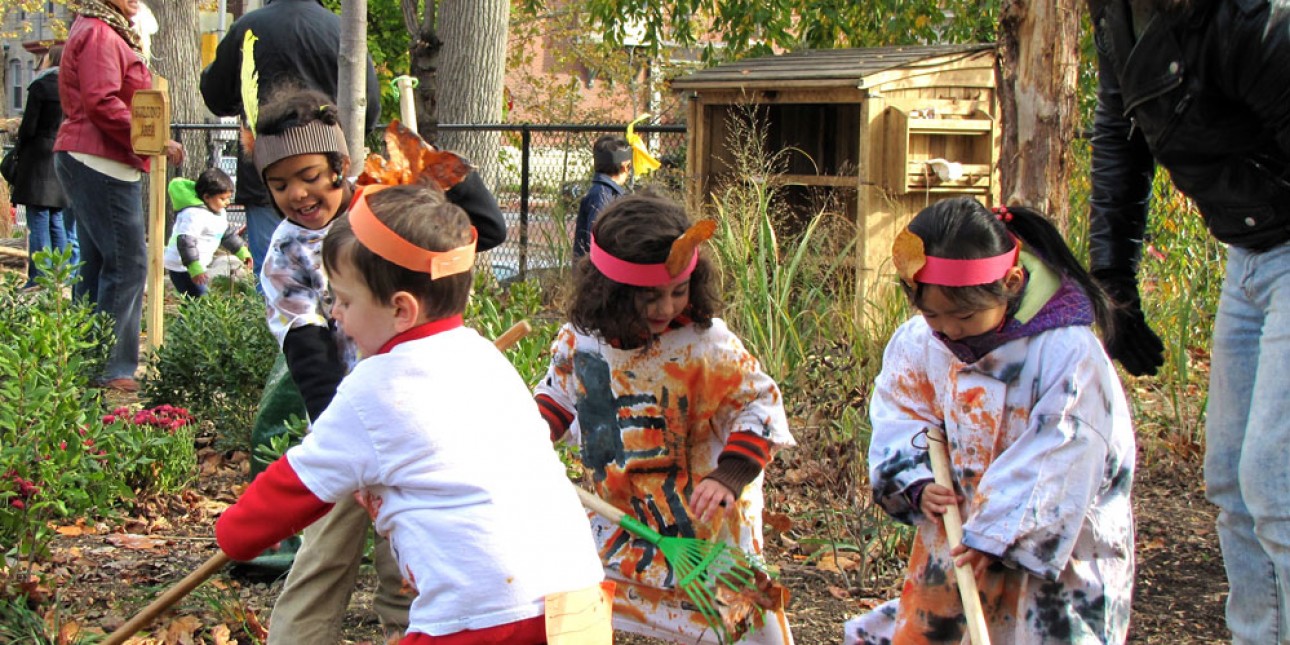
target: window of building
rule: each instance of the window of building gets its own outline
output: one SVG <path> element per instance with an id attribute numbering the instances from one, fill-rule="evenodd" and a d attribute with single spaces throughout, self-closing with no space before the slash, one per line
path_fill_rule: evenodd
<path id="1" fill-rule="evenodd" d="M 15 110 L 21 110 L 23 106 L 23 99 L 22 66 L 19 60 L 15 59 L 10 61 L 8 73 L 11 83 L 10 94 L 12 98 L 12 108 Z"/>

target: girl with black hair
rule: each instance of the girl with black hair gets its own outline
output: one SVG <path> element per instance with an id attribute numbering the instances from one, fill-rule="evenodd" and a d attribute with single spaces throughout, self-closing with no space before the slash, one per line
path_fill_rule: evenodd
<path id="1" fill-rule="evenodd" d="M 575 284 L 569 319 L 554 342 L 552 363 L 535 396 L 555 441 L 565 437 L 578 446 L 597 495 L 664 535 L 725 541 L 754 555 L 762 551 L 763 470 L 776 451 L 795 444 L 788 428 L 779 388 L 718 316 L 717 274 L 698 244 L 711 233 L 710 222 L 692 226 L 682 205 L 655 195 L 641 194 L 615 199 L 595 221 L 587 253 L 575 266 Z M 616 582 L 614 628 L 678 643 L 717 643 L 716 636 L 680 588 L 672 567 L 653 546 L 594 514 L 591 525 L 609 579 Z M 752 630 L 741 643 L 788 645 L 794 642 L 781 606 L 766 613 L 760 627 L 755 618 L 730 631 Z"/>
<path id="2" fill-rule="evenodd" d="M 1130 495 L 1135 459 L 1135 442 L 1128 407 L 1116 371 L 1091 326 L 1097 322 L 1108 335 L 1106 300 L 1066 246 L 1057 230 L 1038 212 L 1018 206 L 991 211 L 971 198 L 943 200 L 921 211 L 895 241 L 892 259 L 912 304 L 922 314 L 901 325 L 888 344 L 869 408 L 873 431 L 869 459 L 874 500 L 896 520 L 918 527 L 901 597 L 847 623 L 845 643 L 960 643 L 967 626 L 952 568 L 957 564 L 973 567 L 992 643 L 1122 643 L 1126 639 L 1133 577 L 1133 526 Z M 926 449 L 927 429 L 934 427 L 945 432 L 955 490 L 934 483 Z M 951 503 L 959 508 L 963 519 L 963 543 L 951 548 L 940 518 Z"/>

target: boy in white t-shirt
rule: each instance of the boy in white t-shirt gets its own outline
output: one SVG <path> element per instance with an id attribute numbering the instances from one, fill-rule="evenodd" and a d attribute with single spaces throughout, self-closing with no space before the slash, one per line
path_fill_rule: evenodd
<path id="1" fill-rule="evenodd" d="M 164 266 L 171 278 L 172 283 L 181 294 L 193 297 L 205 296 L 209 280 L 207 270 L 218 247 L 222 246 L 246 264 L 249 269 L 253 269 L 251 256 L 243 240 L 230 225 L 225 210 L 233 195 L 234 185 L 230 177 L 219 168 L 209 168 L 201 173 L 196 181 L 185 178 L 174 178 L 168 185 L 168 191 L 176 216 L 173 231 L 164 253 Z"/>
<path id="2" fill-rule="evenodd" d="M 611 590 L 602 589 L 603 572 L 585 515 L 555 451 L 545 439 L 544 422 L 523 381 L 500 351 L 461 322 L 470 288 L 476 233 L 465 213 L 435 190 L 420 186 L 368 187 L 330 228 L 323 242 L 322 257 L 332 293 L 332 316 L 364 357 L 345 379 L 304 440 L 267 468 L 217 522 L 216 535 L 221 548 L 233 559 L 246 560 L 321 517 L 336 503 L 353 495 L 371 512 L 376 530 L 387 536 L 405 580 L 416 590 L 404 645 L 451 643 L 610 643 Z"/>

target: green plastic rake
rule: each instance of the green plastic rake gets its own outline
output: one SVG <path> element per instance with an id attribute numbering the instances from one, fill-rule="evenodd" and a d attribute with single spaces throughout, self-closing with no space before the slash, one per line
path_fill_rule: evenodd
<path id="1" fill-rule="evenodd" d="M 747 591 L 758 593 L 757 574 L 770 575 L 765 567 L 752 559 L 743 551 L 722 542 L 713 542 L 692 538 L 667 537 L 586 490 L 575 487 L 582 504 L 587 508 L 608 519 L 629 532 L 657 547 L 672 568 L 677 578 L 676 587 L 683 591 L 716 634 L 722 643 L 732 642 L 717 606 L 716 594 L 718 585 L 729 589 L 736 593 Z"/>

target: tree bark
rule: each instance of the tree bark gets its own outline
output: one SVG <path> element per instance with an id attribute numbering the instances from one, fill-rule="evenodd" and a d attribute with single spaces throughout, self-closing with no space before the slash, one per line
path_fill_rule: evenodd
<path id="1" fill-rule="evenodd" d="M 435 0 L 425 0 L 425 12 L 420 21 L 416 20 L 416 5 L 419 0 L 402 0 L 408 29 L 411 36 L 409 47 L 410 61 L 410 75 L 418 80 L 418 87 L 414 90 L 418 132 L 430 144 L 437 144 L 438 135 L 437 72 L 436 66 L 440 50 L 443 44 L 437 34 L 437 4 Z"/>
<path id="2" fill-rule="evenodd" d="M 1077 0 L 1002 0 L 1000 8 L 998 90 L 1003 128 L 1000 158 L 1001 194 L 1004 203 L 1028 206 L 1045 212 L 1063 231 L 1069 216 L 1068 176 L 1071 169 L 1068 151 L 1078 124 L 1077 96 L 1081 1 Z"/>
<path id="3" fill-rule="evenodd" d="M 364 141 L 366 132 L 365 119 L 367 104 L 366 88 L 367 78 L 367 0 L 345 0 L 342 6 L 338 80 L 338 106 L 352 163 L 351 172 L 357 170 L 367 155 Z"/>
<path id="4" fill-rule="evenodd" d="M 194 2 L 154 2 L 150 4 L 159 25 L 159 31 L 152 39 L 155 71 L 169 82 L 172 123 L 196 124 L 205 122 L 210 115 L 196 89 L 200 83 L 201 62 L 200 58 L 198 4 Z M 185 145 L 185 162 L 181 170 L 182 176 L 194 178 L 209 165 L 207 133 L 203 131 L 172 132 L 171 136 Z"/>
<path id="5" fill-rule="evenodd" d="M 501 122 L 510 0 L 442 0 L 439 4 L 440 33 L 444 39 L 438 67 L 438 79 L 442 86 L 452 90 L 439 95 L 438 116 L 440 122 L 470 124 L 496 123 Z M 440 134 L 439 141 L 444 149 L 460 152 L 475 164 L 485 182 L 491 185 L 498 173 L 499 134 L 495 132 L 445 132 Z"/>

